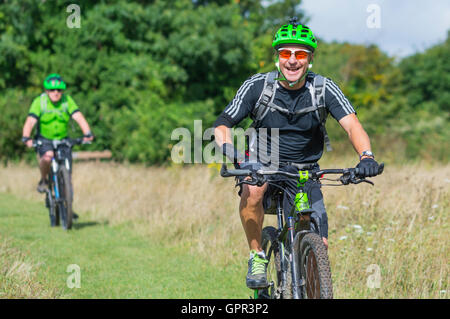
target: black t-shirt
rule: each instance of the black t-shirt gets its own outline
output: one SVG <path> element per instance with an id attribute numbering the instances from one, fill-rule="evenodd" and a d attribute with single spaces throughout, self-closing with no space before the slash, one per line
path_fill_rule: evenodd
<path id="1" fill-rule="evenodd" d="M 324 146 L 323 136 L 320 126 L 319 118 L 312 112 L 291 116 L 270 108 L 265 117 L 261 120 L 256 140 L 251 140 L 249 147 L 251 151 L 255 145 L 259 153 L 267 147 L 266 153 L 271 154 L 271 150 L 278 148 L 280 162 L 310 163 L 318 161 L 322 155 Z M 253 110 L 262 92 L 266 73 L 254 75 L 245 81 L 238 90 L 234 98 L 216 120 L 214 127 L 224 125 L 231 128 L 239 123 L 248 116 L 253 117 Z M 276 81 L 277 86 L 273 103 L 294 112 L 312 106 L 312 83 L 315 73 L 309 72 L 304 86 L 297 90 L 289 90 L 285 88 Z M 328 112 L 338 121 L 345 116 L 356 112 L 351 104 L 336 84 L 330 79 L 326 77 L 325 104 Z M 272 136 L 274 131 L 270 134 L 272 128 L 278 128 L 279 135 L 278 142 Z M 260 145 L 266 145 L 262 149 Z M 267 143 L 263 142 L 267 139 Z"/>

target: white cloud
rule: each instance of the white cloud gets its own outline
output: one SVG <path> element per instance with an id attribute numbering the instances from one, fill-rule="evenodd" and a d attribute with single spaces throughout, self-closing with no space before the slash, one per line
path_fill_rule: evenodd
<path id="1" fill-rule="evenodd" d="M 339 1 L 331 0 L 303 0 L 301 6 L 310 18 L 308 24 L 317 36 L 327 41 L 335 40 L 341 42 L 345 41 L 353 43 L 368 44 L 375 43 L 384 51 L 391 55 L 404 56 L 423 50 L 446 39 L 447 32 L 450 28 L 450 0 L 435 0 L 428 2 L 416 0 L 343 0 Z M 376 12 L 367 10 L 370 5 L 377 5 L 380 10 L 380 28 L 368 28 L 367 21 L 370 15 Z"/>

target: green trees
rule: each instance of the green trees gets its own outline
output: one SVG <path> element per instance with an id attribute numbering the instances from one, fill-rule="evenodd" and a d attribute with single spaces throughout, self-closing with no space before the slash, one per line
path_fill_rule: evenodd
<path id="1" fill-rule="evenodd" d="M 406 58 L 400 62 L 399 67 L 401 75 L 398 91 L 395 102 L 399 104 L 398 119 L 401 134 L 408 142 L 408 155 L 412 157 L 418 154 L 429 159 L 438 159 L 444 161 L 448 161 L 450 149 L 450 64 L 449 60 L 450 52 L 450 30 L 445 42 L 429 49 L 425 52 Z"/>
<path id="2" fill-rule="evenodd" d="M 297 1 L 285 0 L 263 2 L 259 0 L 240 0 L 202 1 L 198 0 L 146 1 L 77 1 L 80 8 L 80 28 L 70 28 L 67 23 L 70 13 L 66 10 L 72 1 L 57 1 L 11 0 L 0 4 L 0 158 L 4 160 L 21 158 L 27 152 L 20 142 L 22 126 L 32 99 L 42 92 L 42 79 L 49 73 L 59 72 L 68 84 L 67 92 L 73 96 L 90 123 L 97 138 L 93 149 L 110 148 L 115 159 L 152 164 L 166 162 L 170 154 L 170 132 L 177 127 L 193 128 L 193 119 L 202 119 L 204 128 L 210 126 L 232 97 L 241 83 L 252 73 L 273 70 L 273 52 L 270 46 L 275 29 L 294 14 L 303 22 L 308 21 Z M 410 156 L 421 156 L 423 143 L 420 136 L 424 133 L 437 138 L 448 136 L 449 82 L 448 41 L 424 53 L 405 59 L 398 65 L 376 47 L 333 43 L 327 44 L 320 40 L 313 70 L 335 79 L 357 108 L 358 114 L 371 134 L 384 135 L 395 134 L 403 139 L 416 138 L 410 141 L 414 146 L 409 148 Z M 417 115 L 423 123 L 420 129 L 410 119 Z M 336 137 L 343 136 L 336 128 Z M 80 134 L 75 125 L 74 135 Z"/>
<path id="3" fill-rule="evenodd" d="M 226 93 L 252 72 L 249 61 L 250 55 L 250 39 L 238 6 L 232 3 L 222 4 L 195 5 L 189 0 L 165 1 L 152 1 L 145 5 L 140 1 L 117 1 L 111 4 L 103 1 L 80 3 L 81 15 L 81 28 L 69 28 L 66 24 L 68 2 L 55 4 L 28 0 L 3 3 L 0 7 L 0 52 L 4 58 L 0 63 L 2 99 L 2 132 L 0 143 L 0 157 L 19 157 L 25 150 L 16 141 L 20 140 L 22 126 L 32 99 L 41 92 L 42 79 L 49 73 L 58 71 L 68 84 L 67 92 L 73 96 L 90 123 L 97 138 L 95 148 L 112 148 L 115 158 L 150 163 L 163 163 L 170 153 L 169 149 L 171 128 L 185 126 L 195 118 L 201 118 L 211 125 L 217 112 L 227 103 Z M 3 130 L 7 122 L 9 131 Z"/>

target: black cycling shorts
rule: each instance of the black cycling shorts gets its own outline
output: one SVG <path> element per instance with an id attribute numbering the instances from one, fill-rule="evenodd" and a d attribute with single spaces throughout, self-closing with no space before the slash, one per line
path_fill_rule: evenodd
<path id="1" fill-rule="evenodd" d="M 53 145 L 51 140 L 49 140 L 40 136 L 40 137 L 36 138 L 42 143 L 37 147 L 36 151 L 39 155 L 41 157 L 48 151 L 54 151 Z M 61 150 L 61 156 L 64 158 L 68 158 L 70 163 L 72 163 L 72 155 L 71 148 L 67 146 L 63 145 L 64 146 L 60 146 Z"/>

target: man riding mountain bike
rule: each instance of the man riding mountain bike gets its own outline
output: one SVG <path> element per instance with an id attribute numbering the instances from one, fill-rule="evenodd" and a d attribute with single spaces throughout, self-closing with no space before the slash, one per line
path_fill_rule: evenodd
<path id="1" fill-rule="evenodd" d="M 312 32 L 307 26 L 298 23 L 294 17 L 288 24 L 284 25 L 276 32 L 272 45 L 275 50 L 277 71 L 253 75 L 242 84 L 233 99 L 215 121 L 215 139 L 226 157 L 233 161 L 236 168 L 247 169 L 257 169 L 271 165 L 277 165 L 281 170 L 294 171 L 319 168 L 317 163 L 323 154 L 324 144 L 330 150 L 330 145 L 325 128 L 325 116 L 330 113 L 347 133 L 350 141 L 358 155 L 360 161 L 357 165 L 361 177 L 377 176 L 378 166 L 372 153 L 369 138 L 356 116 L 354 108 L 339 88 L 332 80 L 309 71 L 313 63 L 314 53 L 317 47 L 317 41 Z M 267 260 L 261 245 L 261 238 L 264 215 L 264 209 L 268 207 L 271 195 L 276 189 L 266 184 L 261 187 L 243 184 L 239 193 L 241 198 L 239 212 L 250 250 L 246 283 L 250 289 L 260 289 L 268 286 L 267 275 Z M 320 234 L 326 247 L 328 247 L 328 221 L 320 185 L 314 183 L 307 185 L 312 208 L 316 211 L 312 216 L 316 221 L 319 229 L 313 229 Z M 238 124 L 248 116 L 252 118 L 256 136 L 250 141 L 245 155 L 239 153 L 234 146 L 231 135 L 231 128 Z M 285 194 L 284 211 L 289 212 L 293 203 L 287 195 L 295 195 L 297 188 L 296 183 L 287 181 L 289 194 Z M 272 129 L 277 129 L 271 133 L 266 132 Z M 271 160 L 266 158 L 269 152 Z"/>
<path id="2" fill-rule="evenodd" d="M 92 141 L 94 137 L 91 132 L 89 125 L 75 102 L 70 95 L 63 93 L 66 88 L 66 84 L 59 74 L 54 73 L 47 76 L 43 82 L 43 86 L 45 90 L 42 94 L 34 99 L 30 107 L 28 115 L 23 128 L 23 135 L 22 140 L 29 148 L 33 147 L 31 133 L 33 128 L 37 123 L 36 139 L 42 140 L 42 144 L 36 149 L 39 156 L 39 165 L 41 176 L 37 189 L 41 193 L 47 192 L 49 181 L 46 179 L 50 171 L 51 160 L 54 155 L 51 140 L 61 140 L 68 137 L 68 124 L 71 118 L 77 122 L 81 129 L 84 135 L 83 141 L 87 142 Z"/>

